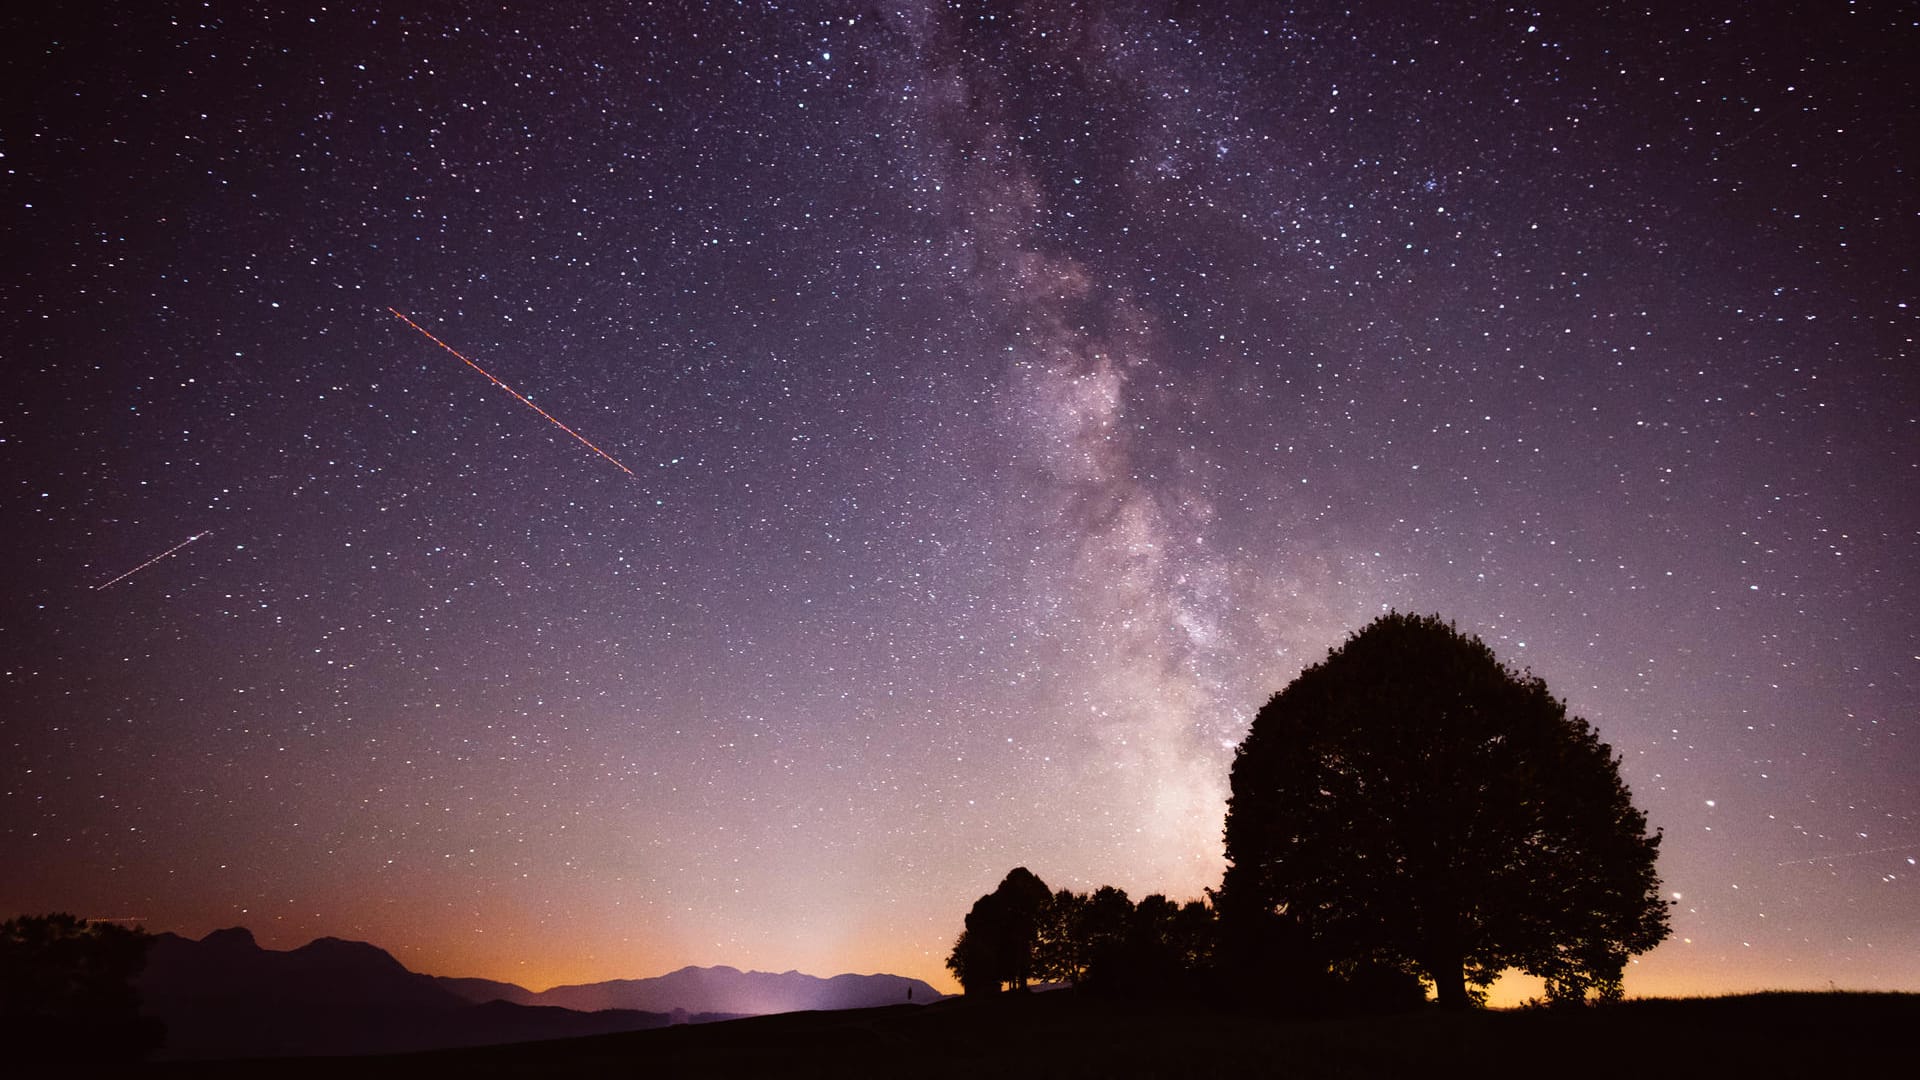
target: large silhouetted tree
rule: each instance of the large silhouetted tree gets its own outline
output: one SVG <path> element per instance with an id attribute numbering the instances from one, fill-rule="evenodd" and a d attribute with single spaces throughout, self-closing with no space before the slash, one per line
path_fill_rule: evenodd
<path id="1" fill-rule="evenodd" d="M 1543 975 L 1553 998 L 1618 997 L 1625 958 L 1653 947 L 1669 933 L 1654 866 L 1660 835 L 1648 835 L 1608 747 L 1536 678 L 1507 669 L 1482 642 L 1432 618 L 1393 613 L 1376 620 L 1304 672 L 1262 708 L 1234 758 L 1225 837 L 1229 864 L 1219 902 L 1229 941 L 1258 944 L 1296 973 L 1399 965 L 1432 978 L 1442 1005 L 1462 1007 L 1503 968 Z"/>
<path id="2" fill-rule="evenodd" d="M 58 914 L 18 917 L 0 924 L 0 1059 L 72 1063 L 138 1059 L 159 1045 L 164 1035 L 159 1021 L 139 1016 L 139 1001 L 131 980 L 145 965 L 146 952 L 153 939 L 142 930 Z"/>

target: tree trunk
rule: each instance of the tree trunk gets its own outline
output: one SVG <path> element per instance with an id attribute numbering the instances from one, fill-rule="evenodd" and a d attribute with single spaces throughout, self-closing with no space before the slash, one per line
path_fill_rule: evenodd
<path id="1" fill-rule="evenodd" d="M 1453 905 L 1442 902 L 1443 893 L 1427 901 L 1429 911 L 1445 913 L 1430 924 L 1431 929 L 1426 943 L 1428 960 L 1426 966 L 1435 983 L 1437 1001 L 1442 1010 L 1461 1011 L 1471 1007 L 1464 974 L 1464 950 L 1459 930 L 1460 920 Z"/>
<path id="2" fill-rule="evenodd" d="M 1471 1002 L 1467 994 L 1463 965 L 1457 961 L 1435 965 L 1431 970 L 1435 984 L 1438 1003 L 1441 1008 L 1455 1011 L 1469 1009 Z"/>

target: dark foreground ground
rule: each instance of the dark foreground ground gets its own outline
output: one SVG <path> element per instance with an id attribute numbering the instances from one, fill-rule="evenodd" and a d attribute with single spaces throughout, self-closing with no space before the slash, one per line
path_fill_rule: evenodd
<path id="1" fill-rule="evenodd" d="M 1644 1078 L 1651 1076 L 1714 1077 L 1920 1075 L 1920 994 L 1778 993 L 1707 999 L 1650 1000 L 1570 1012 L 1524 1011 L 1449 1015 L 1428 1011 L 1388 1017 L 1282 1020 L 1249 1013 L 1088 1000 L 1062 993 L 837 1012 L 800 1013 L 562 1041 L 381 1057 L 166 1063 L 145 1070 L 155 1077 L 577 1077 L 861 1077 L 922 1078 L 1170 1076 L 1381 1077 L 1507 1076 Z"/>

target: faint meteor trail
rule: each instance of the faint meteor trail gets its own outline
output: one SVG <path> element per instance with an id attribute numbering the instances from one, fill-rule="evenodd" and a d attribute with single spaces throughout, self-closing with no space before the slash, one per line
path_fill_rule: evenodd
<path id="1" fill-rule="evenodd" d="M 450 353 L 562 430 L 630 476 L 638 477 L 634 472 L 611 455 L 566 425 L 524 396 L 482 368 L 472 360 L 428 331 L 402 312 L 390 306 L 387 310 L 432 342 Z"/>
<path id="2" fill-rule="evenodd" d="M 102 584 L 93 587 L 93 591 L 104 590 L 173 554 L 194 542 L 210 534 L 211 529 L 194 535 L 112 579 Z"/>
<path id="3" fill-rule="evenodd" d="M 1834 861 L 1840 859 L 1894 852 L 1905 852 L 1913 849 L 1914 845 L 1909 844 L 1856 851 L 1838 853 L 1810 858 L 1789 860 L 1776 863 L 1776 867 L 1784 867 L 1796 865 L 1808 865 Z"/>

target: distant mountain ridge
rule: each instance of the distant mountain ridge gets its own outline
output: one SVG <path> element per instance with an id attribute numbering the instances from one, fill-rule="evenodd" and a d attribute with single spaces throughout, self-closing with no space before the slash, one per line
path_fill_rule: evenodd
<path id="1" fill-rule="evenodd" d="M 687 968 L 656 978 L 554 988 L 542 993 L 494 980 L 434 977 L 410 971 L 392 955 L 369 943 L 326 937 L 287 951 L 262 949 L 247 929 L 229 927 L 196 941 L 171 933 L 159 933 L 137 984 L 145 1011 L 168 1026 L 163 1058 L 183 1058 L 388 1053 L 604 1034 L 731 1018 L 748 1013 L 850 1008 L 905 1002 L 911 986 L 913 1002 L 932 1002 L 941 996 L 924 982 L 887 975 L 846 975 L 825 979 L 793 972 L 776 975 L 728 968 Z M 621 1003 L 642 1001 L 660 1004 L 646 1010 Z"/>
<path id="2" fill-rule="evenodd" d="M 907 1003 L 931 1003 L 943 996 L 925 981 L 889 974 L 844 974 L 826 978 L 790 971 L 779 973 L 744 971 L 728 966 L 688 967 L 656 977 L 561 986 L 537 993 L 513 984 L 479 979 L 442 978 L 436 981 L 443 987 L 471 1001 L 501 1000 L 524 1005 L 553 1006 L 589 1012 L 610 1009 L 761 1014 L 814 1010 L 835 1010 Z"/>

